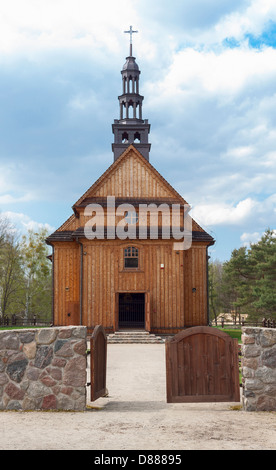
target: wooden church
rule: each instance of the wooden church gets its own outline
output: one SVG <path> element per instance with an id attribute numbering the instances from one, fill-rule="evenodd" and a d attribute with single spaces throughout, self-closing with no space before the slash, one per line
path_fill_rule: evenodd
<path id="1" fill-rule="evenodd" d="M 180 208 L 180 222 L 184 217 L 185 200 L 149 162 L 150 145 L 149 141 L 150 125 L 142 116 L 143 97 L 139 91 L 140 70 L 132 53 L 132 44 L 130 44 L 130 53 L 122 70 L 122 93 L 119 97 L 120 117 L 112 126 L 115 141 L 112 145 L 114 161 L 96 182 L 74 203 L 72 216 L 45 241 L 52 247 L 53 290 L 52 311 L 53 325 L 86 325 L 90 333 L 97 324 L 102 324 L 107 333 L 125 328 L 132 329 L 140 328 L 153 333 L 174 334 L 189 326 L 208 325 L 208 247 L 214 243 L 214 239 L 192 219 L 191 241 L 189 249 L 182 249 L 173 235 L 173 207 Z M 166 223 L 160 208 L 170 209 L 166 213 Z M 166 237 L 162 234 L 165 225 Z"/>

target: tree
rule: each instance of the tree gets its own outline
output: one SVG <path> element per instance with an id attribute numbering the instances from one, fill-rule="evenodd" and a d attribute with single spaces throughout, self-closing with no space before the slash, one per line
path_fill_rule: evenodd
<path id="1" fill-rule="evenodd" d="M 259 242 L 252 245 L 249 254 L 249 262 L 255 274 L 254 282 L 252 284 L 252 290 L 253 306 L 264 316 L 269 316 L 276 319 L 276 233 L 268 229 L 264 234 Z"/>
<path id="2" fill-rule="evenodd" d="M 22 298 L 23 274 L 20 262 L 20 251 L 18 242 L 16 242 L 13 234 L 6 237 L 5 243 L 3 243 L 0 252 L 0 289 L 1 293 L 0 298 L 1 313 L 3 317 L 8 315 L 14 311 L 20 310 L 20 299 Z"/>
<path id="3" fill-rule="evenodd" d="M 223 307 L 222 290 L 221 286 L 222 282 L 222 278 L 223 268 L 222 264 L 218 260 L 208 263 L 208 270 L 209 292 L 209 304 L 210 320 L 214 319 L 217 326 L 217 318 L 220 313 Z"/>
<path id="4" fill-rule="evenodd" d="M 236 321 L 237 317 L 241 322 L 241 316 L 246 314 L 248 319 L 261 321 L 263 317 L 267 318 L 276 319 L 276 234 L 274 230 L 267 229 L 259 242 L 251 244 L 249 248 L 243 247 L 233 250 L 230 260 L 226 262 L 221 266 L 219 262 L 209 263 L 209 302 L 210 314 L 216 319 L 218 314 L 222 312 L 230 312 Z"/>
<path id="5" fill-rule="evenodd" d="M 23 236 L 20 242 L 18 233 L 7 218 L 0 215 L 0 315 L 1 319 L 15 315 L 30 321 L 35 316 L 45 321 L 50 321 L 51 315 L 51 267 L 50 262 L 47 258 L 48 250 L 45 240 L 48 234 L 45 229 L 41 229 L 37 232 L 29 231 L 27 236 Z"/>
<path id="6" fill-rule="evenodd" d="M 45 243 L 45 239 L 48 234 L 46 229 L 42 228 L 37 232 L 30 230 L 27 236 L 22 236 L 21 248 L 22 266 L 23 266 L 25 281 L 25 318 L 28 319 L 33 318 L 34 314 L 38 318 L 49 321 L 51 313 L 51 269 L 50 262 L 47 258 L 48 254 L 48 248 Z"/>
<path id="7" fill-rule="evenodd" d="M 229 301 L 229 307 L 240 314 L 246 314 L 252 319 L 259 320 L 263 317 L 270 317 L 276 319 L 276 237 L 274 232 L 268 228 L 258 243 L 251 244 L 249 248 L 243 247 L 237 250 L 233 250 L 230 260 L 224 264 L 223 285 Z"/>
<path id="8" fill-rule="evenodd" d="M 223 268 L 222 287 L 225 309 L 231 313 L 235 323 L 238 317 L 239 322 L 241 319 L 241 315 L 250 303 L 250 292 L 247 279 L 244 274 L 247 268 L 247 253 L 245 247 L 241 247 L 241 248 L 233 250 L 230 260 L 224 263 Z"/>

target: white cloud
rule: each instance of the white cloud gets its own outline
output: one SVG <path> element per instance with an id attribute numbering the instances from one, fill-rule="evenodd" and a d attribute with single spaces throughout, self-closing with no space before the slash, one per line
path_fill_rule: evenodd
<path id="1" fill-rule="evenodd" d="M 204 227 L 227 226 L 252 229 L 257 228 L 257 229 L 261 228 L 264 230 L 268 228 L 273 229 L 276 224 L 276 194 L 274 194 L 261 201 L 251 198 L 247 198 L 241 201 L 236 204 L 232 203 L 226 203 L 222 200 L 218 202 L 201 203 L 194 206 L 192 210 L 192 215 L 198 223 Z M 241 235 L 241 241 L 246 242 L 248 241 L 248 236 L 253 232 L 243 232 L 244 235 Z M 259 231 L 255 230 L 254 233 L 256 237 Z"/>
<path id="2" fill-rule="evenodd" d="M 241 42 L 245 40 L 247 35 L 250 34 L 253 36 L 260 36 L 269 23 L 276 20 L 276 6 L 274 0 L 250 0 L 245 2 L 241 2 L 237 9 L 220 16 L 213 29 L 209 29 L 201 33 L 197 39 L 204 43 L 206 45 L 212 45 L 222 43 L 227 38 L 236 40 Z"/>
<path id="3" fill-rule="evenodd" d="M 245 222 L 252 214 L 253 209 L 256 207 L 256 202 L 250 198 L 240 201 L 237 205 L 222 203 L 224 202 L 219 203 L 207 204 L 198 205 L 193 208 L 193 215 L 196 220 L 200 223 L 211 226 L 220 225 L 238 225 Z"/>
<path id="4" fill-rule="evenodd" d="M 240 238 L 242 242 L 242 245 L 248 247 L 253 243 L 257 243 L 261 238 L 262 234 L 261 234 L 258 232 L 248 233 L 244 232 L 241 236 Z"/>
<path id="5" fill-rule="evenodd" d="M 244 232 L 240 237 L 241 241 L 243 246 L 245 246 L 249 248 L 251 244 L 254 244 L 259 242 L 264 234 L 264 232 L 256 232 L 250 233 Z M 276 230 L 272 230 L 274 236 L 276 237 Z"/>
<path id="6" fill-rule="evenodd" d="M 52 233 L 55 229 L 50 224 L 46 223 L 37 222 L 33 220 L 27 215 L 23 213 L 19 213 L 10 211 L 6 211 L 1 213 L 1 216 L 8 219 L 19 231 L 22 235 L 28 232 L 28 230 L 37 230 L 41 228 L 46 228 L 49 233 Z"/>
<path id="7" fill-rule="evenodd" d="M 0 196 L 0 205 L 18 204 L 19 203 L 32 201 L 33 200 L 33 196 L 29 193 L 27 193 L 22 196 L 19 196 L 17 197 L 10 194 L 5 194 Z"/>
<path id="8" fill-rule="evenodd" d="M 97 95 L 94 91 L 92 91 L 88 94 L 82 93 L 81 92 L 76 94 L 75 96 L 71 98 L 68 104 L 68 107 L 74 109 L 72 110 L 80 111 L 84 111 L 90 108 L 95 108 L 95 106 L 99 106 L 99 101 Z"/>
<path id="9" fill-rule="evenodd" d="M 0 209 L 2 205 L 13 205 L 18 203 L 32 201 L 34 198 L 33 194 L 25 188 L 24 191 L 21 187 L 21 178 L 20 171 L 21 165 L 16 165 L 10 162 L 5 165 L 3 159 L 0 169 Z"/>
<path id="10" fill-rule="evenodd" d="M 232 98 L 248 87 L 256 86 L 260 87 L 262 83 L 270 79 L 275 79 L 276 75 L 276 50 L 272 48 L 266 48 L 260 51 L 244 46 L 243 48 L 225 49 L 218 52 L 210 51 L 199 51 L 192 48 L 187 48 L 174 54 L 172 63 L 165 77 L 158 83 L 148 84 L 148 90 L 155 99 L 154 106 L 157 101 L 182 98 L 184 101 L 190 95 L 195 100 L 208 94 L 209 100 L 212 95 L 219 97 Z"/>
<path id="11" fill-rule="evenodd" d="M 5 198 L 9 199 L 9 194 L 16 190 L 18 187 L 15 180 L 15 175 L 17 175 L 18 167 L 17 165 L 10 160 L 9 160 L 2 158 L 2 162 L 0 159 L 0 195 Z M 2 144 L 3 146 L 3 142 L 2 140 Z"/>
<path id="12" fill-rule="evenodd" d="M 126 28 L 130 18 L 136 19 L 137 15 L 130 1 L 124 0 L 104 0 L 96 3 L 89 0 L 10 0 L 1 4 L 0 23 L 0 51 L 8 54 L 20 51 L 29 54 L 38 49 L 59 48 L 71 49 L 75 47 L 103 47 L 111 51 L 118 51 L 119 39 L 118 30 L 123 28 L 122 22 L 127 21 Z"/>
<path id="13" fill-rule="evenodd" d="M 241 41 L 246 33 L 260 34 L 268 21 L 275 20 L 276 16 L 275 0 L 222 0 L 218 2 L 214 0 L 190 2 L 190 0 L 174 0 L 167 5 L 157 0 L 145 1 L 139 0 L 103 0 L 97 3 L 90 0 L 10 0 L 2 3 L 0 14 L 0 51 L 7 53 L 22 52 L 29 54 L 38 49 L 57 48 L 71 49 L 75 47 L 94 48 L 102 48 L 117 53 L 121 44 L 125 43 L 122 32 L 132 24 L 143 34 L 143 40 L 135 36 L 135 43 L 139 45 L 139 50 L 152 57 L 153 52 L 160 61 L 160 46 L 162 43 L 162 55 L 166 55 L 168 46 L 177 45 L 187 42 L 197 45 L 212 45 L 221 43 L 226 38 L 233 37 Z"/>

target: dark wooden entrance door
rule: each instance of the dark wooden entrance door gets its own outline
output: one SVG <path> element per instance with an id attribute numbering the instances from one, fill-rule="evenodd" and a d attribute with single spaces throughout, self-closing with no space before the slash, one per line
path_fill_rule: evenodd
<path id="1" fill-rule="evenodd" d="M 119 308 L 118 310 L 119 320 L 118 324 L 119 328 L 145 328 L 145 293 L 119 293 Z"/>
<path id="2" fill-rule="evenodd" d="M 107 338 L 104 329 L 101 324 L 95 327 L 90 341 L 91 361 L 91 365 L 90 369 L 91 377 L 91 401 L 94 401 L 99 398 L 107 394 L 106 383 L 107 354 Z"/>
<path id="3" fill-rule="evenodd" d="M 238 356 L 238 342 L 225 333 L 215 328 L 207 327 L 192 327 L 174 336 L 171 340 L 166 342 L 167 402 L 219 402 L 232 401 L 239 402 L 240 398 Z"/>

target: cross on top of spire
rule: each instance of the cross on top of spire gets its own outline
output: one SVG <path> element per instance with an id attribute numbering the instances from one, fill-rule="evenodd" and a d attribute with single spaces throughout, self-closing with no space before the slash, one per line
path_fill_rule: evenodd
<path id="1" fill-rule="evenodd" d="M 130 28 L 128 31 L 124 31 L 124 33 L 130 34 L 130 56 L 132 56 L 132 37 L 133 33 L 138 33 L 138 31 L 133 30 L 133 28 L 131 25 Z"/>

